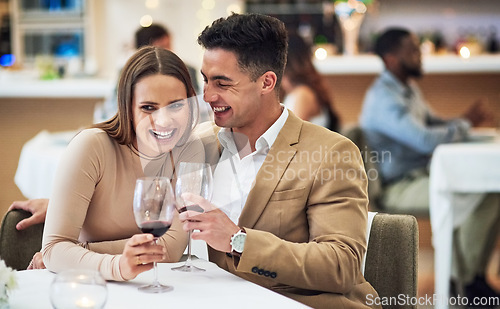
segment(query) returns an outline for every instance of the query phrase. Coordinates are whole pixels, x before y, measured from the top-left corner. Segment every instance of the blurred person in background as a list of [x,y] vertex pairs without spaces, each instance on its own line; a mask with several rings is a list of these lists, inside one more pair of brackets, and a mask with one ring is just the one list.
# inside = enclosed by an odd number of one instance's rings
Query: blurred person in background
[[[136,50],[144,46],[150,45],[164,48],[168,50],[172,51],[172,38],[170,32],[166,27],[159,24],[154,23],[148,27],[142,27],[138,29],[135,33],[135,44]],[[199,84],[197,78],[199,74],[191,65],[186,64],[190,75],[192,84],[197,94],[199,90]]]
[[[384,188],[380,202],[384,209],[401,213],[413,210],[429,212],[429,165],[432,153],[438,144],[467,141],[469,129],[491,119],[491,113],[485,103],[479,100],[472,105],[461,118],[445,120],[438,117],[431,111],[415,81],[422,76],[421,55],[418,37],[406,29],[392,28],[380,35],[376,42],[375,51],[385,64],[385,69],[368,90],[365,97],[360,118],[360,123],[368,145],[372,150],[381,154],[390,152],[390,160],[378,162]],[[454,232],[454,251],[452,273],[452,293],[463,292],[468,297],[499,296],[485,281],[486,265],[494,247],[500,215],[500,198],[498,194],[488,194],[467,221]]]
[[[137,29],[134,35],[134,41],[136,50],[144,46],[154,46],[166,49],[167,50],[172,51],[172,38],[170,32],[166,27],[159,24],[154,23],[148,27],[141,27]],[[102,104],[96,106],[94,117],[94,122],[98,122],[107,120],[115,114],[117,110],[116,88],[115,88],[111,97]],[[191,82],[197,94],[199,91],[199,84],[196,77],[199,75],[194,68],[186,64],[191,80]]]
[[291,110],[302,119],[338,132],[340,128],[340,119],[334,109],[326,83],[314,66],[311,45],[306,42],[302,37],[294,33],[289,34],[288,56],[282,83],[282,89],[284,96],[284,105]]

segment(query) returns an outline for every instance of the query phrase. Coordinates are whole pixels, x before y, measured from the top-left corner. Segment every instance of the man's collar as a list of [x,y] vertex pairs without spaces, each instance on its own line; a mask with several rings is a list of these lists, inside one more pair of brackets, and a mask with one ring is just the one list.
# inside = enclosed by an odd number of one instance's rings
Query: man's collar
[[279,133],[283,127],[288,117],[288,112],[287,108],[282,105],[282,112],[280,116],[266,132],[262,136],[257,139],[256,144],[256,150],[264,149],[267,145],[268,149],[273,145]]
[[411,87],[412,86],[403,84],[400,80],[396,78],[396,76],[386,69],[381,73],[381,77],[385,82],[387,84],[396,91],[405,97],[409,89],[411,92]]
[[[281,114],[279,118],[257,139],[255,147],[257,152],[266,149],[270,149],[274,143],[279,133],[283,127],[288,118],[289,114],[288,110],[282,105],[283,109]],[[221,128],[218,134],[218,138],[222,147],[229,150],[230,152],[234,154],[238,152],[234,141],[234,136],[231,128]]]

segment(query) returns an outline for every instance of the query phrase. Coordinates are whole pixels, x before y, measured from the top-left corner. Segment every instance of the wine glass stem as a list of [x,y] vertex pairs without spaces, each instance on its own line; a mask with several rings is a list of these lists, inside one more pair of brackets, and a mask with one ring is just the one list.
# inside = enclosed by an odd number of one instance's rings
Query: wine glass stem
[[191,236],[192,230],[189,230],[188,233],[188,253],[187,257],[186,262],[187,265],[191,265]]
[[[155,262],[153,263],[154,267],[153,266],[154,270],[154,280],[152,284],[153,286],[157,286],[160,285],[158,279],[158,275],[157,262]],[[157,244],[157,240],[156,238],[154,239],[155,245]]]

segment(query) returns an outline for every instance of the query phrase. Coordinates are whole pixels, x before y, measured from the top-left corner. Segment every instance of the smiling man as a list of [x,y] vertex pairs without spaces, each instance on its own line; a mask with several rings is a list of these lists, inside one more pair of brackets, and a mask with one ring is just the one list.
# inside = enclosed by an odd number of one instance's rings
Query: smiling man
[[326,129],[301,120],[280,104],[278,93],[286,61],[287,35],[283,23],[274,18],[257,14],[235,15],[217,20],[203,31],[197,41],[205,49],[201,71],[204,79],[204,98],[211,106],[217,128],[208,128],[208,132],[217,131],[215,154],[208,154],[216,166],[214,174],[214,191],[211,203],[197,196],[187,195],[182,196],[200,205],[206,210],[203,214],[188,212],[181,214],[185,230],[196,229],[192,239],[204,239],[209,246],[209,259],[234,274],[316,308],[366,308],[366,295],[378,295],[361,274],[360,265],[366,250],[367,184],[359,150],[347,139]]

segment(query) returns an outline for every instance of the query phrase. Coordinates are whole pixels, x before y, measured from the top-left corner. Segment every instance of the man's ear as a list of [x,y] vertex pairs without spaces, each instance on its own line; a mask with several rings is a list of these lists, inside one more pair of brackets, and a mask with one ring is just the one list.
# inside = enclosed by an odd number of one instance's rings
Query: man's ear
[[266,71],[261,77],[262,85],[262,94],[270,93],[271,92],[275,89],[277,81],[277,76],[274,72],[270,71]]

